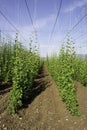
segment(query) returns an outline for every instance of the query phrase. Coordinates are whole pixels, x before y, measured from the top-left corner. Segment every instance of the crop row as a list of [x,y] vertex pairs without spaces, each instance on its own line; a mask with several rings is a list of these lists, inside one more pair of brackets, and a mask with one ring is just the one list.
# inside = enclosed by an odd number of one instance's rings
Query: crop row
[[82,59],[77,56],[75,51],[73,43],[68,39],[67,42],[66,46],[62,46],[58,57],[55,53],[52,57],[49,57],[47,56],[45,63],[46,64],[48,69],[56,83],[58,87],[60,94],[60,95],[62,98],[62,99],[66,104],[67,109],[69,110],[72,115],[80,115],[80,112],[78,108],[78,104],[76,94],[75,84],[75,80],[79,81],[84,85],[86,86],[87,84],[87,59]]
[[20,108],[23,104],[23,100],[27,99],[32,91],[33,83],[34,80],[37,75],[41,65],[41,60],[38,51],[36,47],[32,47],[30,43],[30,45],[29,49],[25,49],[25,48],[22,44],[17,41],[13,44],[8,43],[2,43],[2,45],[0,47],[0,83],[3,82],[12,82],[12,88],[10,94],[8,108],[8,112],[11,113],[15,113],[19,107]]

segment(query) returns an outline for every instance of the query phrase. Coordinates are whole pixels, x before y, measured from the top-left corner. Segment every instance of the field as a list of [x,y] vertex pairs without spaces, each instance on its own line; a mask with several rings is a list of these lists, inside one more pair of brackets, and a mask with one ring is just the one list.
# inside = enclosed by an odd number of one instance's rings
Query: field
[[25,0],[0,0],[0,130],[87,130],[87,47],[87,26],[87,0],[71,0]]
[[34,81],[34,88],[29,99],[25,102],[23,107],[14,115],[9,115],[6,110],[7,109],[8,99],[10,89],[11,85],[9,84],[4,87],[4,85],[3,84],[4,89],[1,89],[0,92],[0,126],[1,130],[87,130],[87,95],[87,88],[82,86],[81,85],[80,83],[76,82],[75,84],[76,88],[76,92],[78,100],[79,108],[81,112],[81,116],[80,117],[72,116],[66,108],[65,104],[62,101],[57,88],[55,84],[47,70],[46,66],[43,66],[39,74],[35,80]]
[[29,49],[25,49],[25,48],[22,44],[17,41],[13,45],[4,43],[1,47],[0,52],[0,129],[2,130],[6,129],[7,130],[59,130],[57,129],[66,130],[87,130],[87,102],[86,104],[87,98],[87,70],[87,58],[83,59],[76,56],[74,49],[73,44],[70,44],[68,40],[66,46],[62,46],[58,57],[55,53],[52,57],[48,57],[44,60],[42,60],[36,47],[33,47],[30,43]]

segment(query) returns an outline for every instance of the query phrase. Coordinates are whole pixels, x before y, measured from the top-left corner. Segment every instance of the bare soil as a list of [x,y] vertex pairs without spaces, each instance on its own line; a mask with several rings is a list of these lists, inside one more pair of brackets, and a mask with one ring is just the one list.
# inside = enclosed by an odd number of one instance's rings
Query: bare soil
[[45,66],[43,66],[40,73],[34,82],[34,87],[32,92],[31,95],[27,101],[25,101],[24,106],[14,115],[9,115],[7,112],[8,101],[10,88],[5,85],[2,85],[6,87],[1,87],[0,92],[0,130],[87,130],[87,88],[82,86],[80,83],[76,82],[75,84],[77,91],[77,96],[78,100],[79,108],[81,112],[81,116],[79,117],[72,116],[66,108],[66,106],[62,101],[60,96],[59,95],[58,87],[56,86],[54,81],[53,81],[51,76],[49,74]]

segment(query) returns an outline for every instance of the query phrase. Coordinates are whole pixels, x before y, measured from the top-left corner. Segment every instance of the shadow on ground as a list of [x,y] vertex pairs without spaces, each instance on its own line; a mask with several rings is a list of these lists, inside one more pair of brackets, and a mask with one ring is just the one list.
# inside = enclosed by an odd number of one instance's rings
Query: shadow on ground
[[[31,94],[30,94],[28,99],[23,101],[23,108],[27,108],[29,104],[31,104],[37,96],[39,96],[44,90],[45,92],[45,89],[49,87],[49,86],[53,83],[49,82],[49,74],[47,73],[42,73],[44,72],[44,68],[45,67],[41,68],[41,70],[39,74],[35,80],[34,81],[33,88]],[[48,78],[48,80],[45,80],[45,78]]]
[[0,94],[4,94],[10,91],[12,86],[12,83],[10,82],[4,82],[0,84]]

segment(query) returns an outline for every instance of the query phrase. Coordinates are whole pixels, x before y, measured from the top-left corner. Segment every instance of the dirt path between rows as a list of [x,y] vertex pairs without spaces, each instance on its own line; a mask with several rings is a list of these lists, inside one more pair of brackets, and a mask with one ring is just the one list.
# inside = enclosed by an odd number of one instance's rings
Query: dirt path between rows
[[77,95],[79,106],[81,112],[81,116],[79,117],[70,116],[69,111],[66,110],[66,106],[65,105],[62,101],[60,96],[59,95],[58,89],[55,84],[48,72],[45,66],[43,66],[41,71],[34,83],[34,88],[30,98],[29,99],[21,110],[19,110],[18,114],[12,115],[8,115],[6,111],[6,109],[8,101],[9,92],[1,93],[0,98],[0,130],[87,130],[87,88],[83,87],[77,82],[76,83],[77,91]]

